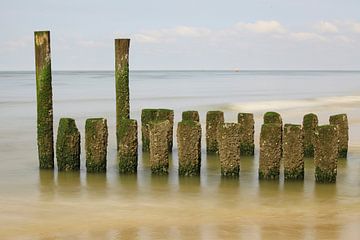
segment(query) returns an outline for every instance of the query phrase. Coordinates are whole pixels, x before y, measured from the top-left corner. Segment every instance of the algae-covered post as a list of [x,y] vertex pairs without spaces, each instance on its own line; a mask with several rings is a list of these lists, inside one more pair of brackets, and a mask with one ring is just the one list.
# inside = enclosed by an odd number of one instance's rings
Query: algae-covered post
[[142,144],[142,150],[145,151],[149,151],[149,145],[150,141],[149,134],[149,126],[150,122],[155,121],[163,121],[168,120],[170,125],[167,134],[168,150],[170,151],[172,150],[173,142],[173,133],[174,115],[174,111],[170,109],[143,109],[142,112],[141,116]]
[[137,173],[137,166],[138,154],[137,156],[138,148],[137,122],[138,121],[131,119],[122,119],[120,123],[120,127],[118,130],[117,135],[119,138],[118,154],[117,155],[119,163],[119,173]]
[[217,152],[218,150],[217,131],[219,126],[224,123],[224,113],[221,111],[208,111],[206,117],[206,140],[207,152]]
[[158,109],[157,114],[157,120],[159,121],[163,121],[168,120],[170,125],[169,126],[167,134],[167,138],[168,148],[169,151],[172,151],[173,143],[173,134],[174,116],[174,111],[170,109]]
[[238,176],[240,168],[240,124],[236,123],[224,123],[219,125],[217,135],[219,151],[220,164],[221,168],[221,176]]
[[338,132],[339,143],[339,147],[338,152],[339,150],[338,157],[341,158],[346,158],[347,156],[348,149],[349,133],[348,134],[349,129],[347,115],[345,114],[340,114],[331,116],[329,120],[330,124],[337,126]]
[[50,43],[50,31],[39,31],[34,33],[35,49],[36,80],[37,108],[37,139],[39,163],[39,167],[43,169],[50,169],[54,168],[54,157],[53,122],[52,88],[51,64]]
[[315,132],[318,125],[318,119],[317,115],[313,114],[314,113],[310,113],[305,115],[304,114],[303,120],[304,140],[304,156],[307,157],[313,157],[314,155],[314,142]]
[[259,179],[278,179],[280,172],[280,166],[282,150],[282,125],[278,123],[267,123],[262,125],[261,129],[260,140],[260,146],[259,169]]
[[167,138],[170,125],[169,119],[164,121],[154,121],[149,124],[150,146],[150,160],[151,170],[153,174],[157,174],[161,175],[168,174],[169,161],[168,140]]
[[107,120],[103,118],[91,118],[86,120],[85,129],[85,137],[86,159],[86,164],[87,172],[105,172],[106,170],[107,145],[108,143],[108,133]]
[[149,131],[149,124],[151,121],[155,121],[157,116],[157,109],[143,109],[141,115],[141,123],[142,141],[142,150],[145,151],[149,151],[150,140]]
[[68,118],[60,118],[59,124],[56,145],[56,154],[58,170],[63,171],[80,170],[80,133],[77,127],[74,119]]
[[[130,39],[115,39],[115,76],[116,98],[116,124],[117,132],[120,127],[121,119],[126,118],[124,119],[129,119],[130,115],[129,92],[129,53]],[[117,143],[119,146],[119,136],[117,136]]]
[[301,125],[285,124],[284,128],[283,139],[283,152],[284,174],[284,178],[287,179],[299,180],[304,179],[304,165],[303,142],[303,130]]
[[282,119],[280,114],[276,112],[266,112],[264,115],[263,119],[264,123],[264,124],[271,123],[277,123],[282,125]]
[[188,120],[184,120],[178,123],[177,134],[178,151],[179,163],[179,175],[187,176],[200,175],[201,159],[201,126],[199,122],[195,121]]
[[315,136],[315,150],[314,154],[315,172],[315,178],[317,182],[330,183],[336,182],[337,170],[338,145],[338,128],[334,125],[324,125],[318,127]]
[[240,151],[241,155],[246,155],[250,156],[254,155],[254,117],[252,113],[239,113],[238,116],[238,122],[240,126]]
[[182,112],[182,120],[185,121],[189,121],[187,120],[199,122],[200,120],[198,111],[197,111],[189,110],[191,111],[186,111]]

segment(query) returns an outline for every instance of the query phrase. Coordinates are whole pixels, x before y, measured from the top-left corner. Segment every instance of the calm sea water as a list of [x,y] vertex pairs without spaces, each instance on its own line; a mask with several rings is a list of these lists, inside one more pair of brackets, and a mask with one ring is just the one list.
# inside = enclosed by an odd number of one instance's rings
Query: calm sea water
[[[36,139],[36,120],[35,77],[33,72],[0,72],[0,239],[224,239],[360,239],[360,72],[352,71],[136,71],[130,73],[131,117],[140,121],[141,108],[171,108],[175,110],[175,120],[179,121],[183,110],[199,110],[204,133],[206,111],[217,109],[225,111],[225,120],[229,122],[236,121],[237,113],[243,111],[254,113],[256,122],[256,153],[254,157],[241,158],[240,179],[221,178],[218,157],[214,155],[206,155],[204,137],[201,176],[188,178],[178,177],[176,144],[171,160],[169,177],[151,176],[148,155],[139,153],[139,170],[137,175],[124,176],[117,173],[115,137],[115,93],[113,72],[53,72],[54,116],[55,137],[59,118],[64,117],[75,118],[84,142],[84,119],[91,117],[107,117],[109,126],[108,169],[107,174],[86,174],[84,153],[82,157],[82,170],[76,173],[62,173],[38,170]],[[263,113],[269,110],[275,110],[281,113],[285,123],[301,123],[303,114],[310,112],[318,113],[321,125],[327,123],[330,114],[347,112],[350,123],[350,150],[348,159],[339,159],[337,184],[315,184],[313,159],[306,159],[305,165],[306,171],[305,180],[300,182],[268,181],[257,181],[258,157],[258,137]]]

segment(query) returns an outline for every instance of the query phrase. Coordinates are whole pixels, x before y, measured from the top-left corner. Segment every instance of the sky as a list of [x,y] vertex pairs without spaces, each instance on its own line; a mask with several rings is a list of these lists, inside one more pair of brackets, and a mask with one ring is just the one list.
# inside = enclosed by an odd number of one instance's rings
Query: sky
[[184,69],[209,70],[226,70],[230,69],[251,70],[360,70],[360,0],[251,0],[247,1],[235,0],[183,0],[179,1],[169,0],[97,0],[33,0],[0,0],[0,71],[34,70],[34,30],[51,30],[52,70],[114,70],[114,38],[130,38],[130,70],[180,70]]

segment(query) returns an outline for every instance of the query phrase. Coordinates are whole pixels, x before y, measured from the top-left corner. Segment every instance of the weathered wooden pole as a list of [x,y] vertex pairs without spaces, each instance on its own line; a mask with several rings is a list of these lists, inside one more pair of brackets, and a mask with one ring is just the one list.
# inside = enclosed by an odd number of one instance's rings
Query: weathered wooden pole
[[208,111],[206,117],[206,141],[207,151],[208,153],[213,152],[217,152],[218,150],[218,146],[217,135],[218,127],[224,123],[224,113],[221,111]]
[[[129,53],[130,39],[115,39],[115,77],[116,99],[116,123],[117,133],[120,127],[121,119],[130,119],[129,86]],[[119,136],[117,136],[117,143],[119,147]]]
[[254,155],[254,122],[254,117],[252,113],[239,113],[238,116],[238,122],[240,126],[240,151],[241,155],[245,155],[252,156]]
[[168,134],[170,126],[169,119],[164,121],[158,121],[150,122],[149,126],[150,144],[150,160],[151,170],[153,174],[163,175],[168,174],[169,162],[168,139]]
[[157,116],[157,109],[142,109],[141,118],[141,123],[142,141],[142,150],[144,151],[148,151],[151,149],[149,148],[150,144],[149,124],[151,121],[155,121]]
[[[281,126],[281,137],[280,144],[282,145],[283,126],[283,123],[282,118],[280,114],[276,112],[266,112],[263,117],[263,120],[264,124],[273,123],[280,124]],[[281,156],[282,154],[282,148],[280,148],[281,150]]]
[[51,63],[50,40],[50,31],[39,31],[34,33],[35,49],[36,80],[37,106],[37,141],[38,147],[39,167],[43,169],[50,169],[54,168],[54,153],[53,130],[53,116],[52,93],[52,84]]
[[303,139],[303,130],[301,125],[285,124],[284,128],[283,139],[283,153],[284,175],[285,179],[299,180],[304,179],[304,162]]
[[238,176],[240,169],[240,124],[236,123],[224,123],[219,125],[218,130],[217,136],[219,150],[219,154],[221,170],[221,176]]
[[264,119],[264,124],[271,123],[277,123],[282,125],[282,119],[280,114],[276,112],[267,112],[264,114],[263,121]]
[[170,109],[143,109],[142,112],[141,116],[142,132],[142,150],[145,151],[149,151],[149,145],[150,141],[149,134],[149,126],[150,122],[155,121],[161,121],[168,120],[170,125],[170,129],[169,127],[167,134],[168,148],[169,151],[172,151],[173,141],[173,135],[174,115],[174,111]]
[[138,147],[137,121],[132,119],[122,119],[120,123],[120,127],[118,130],[117,136],[119,137],[118,155],[119,167],[119,173],[137,173]]
[[315,172],[315,178],[317,182],[330,183],[336,182],[337,170],[338,146],[338,130],[336,126],[332,125],[325,125],[317,127],[317,131],[315,135],[315,150],[314,154]]
[[200,175],[201,159],[201,126],[198,121],[184,120],[178,123],[177,132],[178,155],[179,159],[179,175],[187,176]]
[[87,172],[106,172],[107,155],[108,133],[107,120],[103,118],[91,118],[86,120],[85,129],[85,137],[86,159],[86,164]]
[[338,156],[340,158],[346,158],[347,156],[348,149],[349,133],[349,129],[347,115],[345,114],[340,114],[336,115],[330,116],[329,123],[336,126],[338,130],[339,143]]
[[280,166],[282,150],[282,125],[278,123],[267,123],[262,125],[261,129],[260,140],[260,147],[259,170],[259,179],[278,179],[280,172]]
[[303,120],[304,140],[304,156],[307,157],[314,157],[314,140],[316,129],[318,125],[318,119],[317,115],[313,114],[314,113],[311,113],[304,115]]
[[77,127],[74,119],[68,118],[61,118],[59,122],[56,145],[56,154],[58,170],[63,171],[80,170],[80,133]]
[[174,117],[174,111],[170,109],[158,109],[157,116],[157,120],[159,121],[163,121],[168,120],[170,125],[170,126],[168,129],[167,136],[168,150],[171,151],[172,151],[173,143],[173,135]]
[[191,111],[186,111],[182,112],[182,120],[185,121],[189,121],[187,120],[199,122],[199,120],[200,120],[198,111],[189,110]]

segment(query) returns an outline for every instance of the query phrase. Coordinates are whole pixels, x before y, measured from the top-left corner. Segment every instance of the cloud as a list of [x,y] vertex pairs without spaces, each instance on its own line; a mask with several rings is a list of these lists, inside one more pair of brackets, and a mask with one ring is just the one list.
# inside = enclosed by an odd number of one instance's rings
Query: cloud
[[246,30],[257,33],[285,33],[286,31],[286,29],[277,21],[258,21],[254,23],[243,23],[241,22],[236,24],[236,28],[240,30]]
[[349,23],[351,30],[356,33],[360,33],[360,22],[353,22]]
[[138,33],[135,34],[134,37],[136,41],[146,43],[155,43],[173,41],[180,37],[187,38],[196,38],[203,37],[207,36],[211,34],[211,30],[206,28],[201,28],[185,26],[176,26],[178,27],[155,30],[145,31]]
[[319,22],[319,23],[315,25],[315,30],[316,28],[319,32],[324,33],[337,33],[339,31],[337,26],[334,24],[330,22],[323,21]]
[[310,41],[308,40],[315,41],[326,41],[327,39],[327,38],[321,35],[315,33],[309,32],[295,32],[290,34],[290,39],[292,39],[298,41]]

